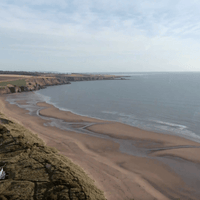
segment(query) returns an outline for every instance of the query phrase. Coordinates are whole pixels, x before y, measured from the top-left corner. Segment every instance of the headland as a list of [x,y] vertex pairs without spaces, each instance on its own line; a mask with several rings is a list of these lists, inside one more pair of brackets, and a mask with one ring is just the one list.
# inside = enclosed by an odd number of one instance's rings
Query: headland
[[121,76],[108,75],[104,75],[98,74],[99,75],[87,74],[80,74],[76,73],[68,74],[44,73],[30,72],[20,72],[10,71],[4,72],[6,71],[0,71],[0,94],[18,93],[23,92],[39,90],[49,86],[66,84],[70,84],[70,82],[77,81],[87,81],[102,80],[106,80],[125,79]]

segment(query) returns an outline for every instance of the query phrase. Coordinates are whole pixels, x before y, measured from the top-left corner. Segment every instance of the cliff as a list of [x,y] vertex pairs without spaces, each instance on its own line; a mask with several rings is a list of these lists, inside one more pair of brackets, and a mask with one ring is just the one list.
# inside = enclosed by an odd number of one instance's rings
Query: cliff
[[5,173],[5,179],[0,179],[0,200],[14,200],[18,199],[23,200],[105,200],[103,193],[94,185],[94,181],[87,176],[82,169],[74,164],[67,158],[59,154],[57,150],[46,146],[41,139],[22,126],[8,119],[0,113],[0,171],[2,168]]
[[[11,80],[10,84],[5,85],[0,87],[0,94],[16,93],[19,92],[33,91],[45,88],[47,86],[59,85],[66,84],[70,84],[70,82],[77,81],[82,81],[101,80],[111,80],[115,79],[115,76],[111,76],[91,75],[59,75],[55,76],[48,76],[50,77],[44,76],[40,76],[28,78],[25,79],[25,84],[21,85],[13,85]],[[17,82],[16,80],[15,83]]]

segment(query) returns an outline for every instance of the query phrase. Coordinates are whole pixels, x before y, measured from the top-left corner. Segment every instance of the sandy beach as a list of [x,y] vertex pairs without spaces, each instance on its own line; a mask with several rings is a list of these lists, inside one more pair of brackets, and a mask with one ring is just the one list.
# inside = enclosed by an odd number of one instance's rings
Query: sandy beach
[[[98,188],[104,191],[105,197],[109,200],[126,200],[130,199],[139,200],[149,200],[194,199],[199,200],[200,193],[198,187],[200,184],[200,144],[181,137],[142,130],[131,126],[116,122],[95,119],[74,114],[70,112],[60,110],[49,104],[41,102],[36,105],[40,107],[39,114],[34,116],[28,114],[28,111],[6,101],[6,95],[0,96],[0,111],[10,118],[16,121],[38,135],[47,145],[58,149],[62,155],[66,156],[81,167],[94,180]],[[22,101],[18,104],[27,104]],[[58,120],[53,123],[52,119]]]

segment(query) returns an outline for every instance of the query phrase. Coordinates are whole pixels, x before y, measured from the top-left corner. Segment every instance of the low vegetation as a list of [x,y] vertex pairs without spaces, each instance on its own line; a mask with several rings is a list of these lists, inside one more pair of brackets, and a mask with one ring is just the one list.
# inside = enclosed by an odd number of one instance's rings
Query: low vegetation
[[46,146],[41,139],[22,126],[6,118],[0,114],[0,171],[5,171],[5,179],[0,179],[0,200],[78,200],[105,200],[103,193],[95,186],[93,181],[86,175],[82,169],[74,164],[67,158],[59,154],[57,150]]
[[26,86],[26,82],[25,79],[21,79],[19,80],[10,81],[4,82],[0,82],[0,86],[7,86],[8,84],[15,85],[20,87],[21,86]]

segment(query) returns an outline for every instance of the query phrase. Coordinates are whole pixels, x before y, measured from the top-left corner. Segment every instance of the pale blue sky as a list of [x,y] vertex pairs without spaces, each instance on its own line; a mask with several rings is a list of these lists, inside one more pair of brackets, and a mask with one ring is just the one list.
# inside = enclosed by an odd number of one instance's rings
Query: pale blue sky
[[0,3],[0,70],[58,71],[63,72],[126,72],[130,71],[134,72],[153,71],[200,71],[200,1],[194,0],[129,0],[39,0],[2,0]]

